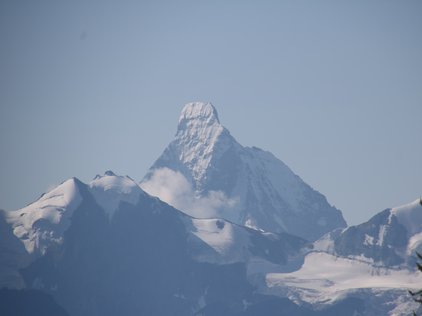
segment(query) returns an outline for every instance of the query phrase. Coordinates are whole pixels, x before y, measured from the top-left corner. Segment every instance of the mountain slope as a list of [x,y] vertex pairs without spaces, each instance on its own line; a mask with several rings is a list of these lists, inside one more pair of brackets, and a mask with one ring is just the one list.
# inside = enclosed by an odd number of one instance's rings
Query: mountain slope
[[[264,232],[240,226],[223,219],[195,219],[144,193],[133,180],[108,172],[103,176],[97,176],[89,185],[73,178],[46,194],[33,204],[6,217],[15,228],[27,225],[27,234],[22,236],[21,247],[16,244],[18,240],[10,228],[3,233],[11,243],[0,249],[27,249],[32,251],[30,264],[20,270],[25,286],[48,294],[72,316],[87,315],[202,315],[214,316],[271,315],[383,315],[407,315],[414,306],[405,289],[419,288],[421,280],[410,270],[380,266],[363,256],[340,257],[333,253],[334,240],[327,242],[327,236],[315,243],[315,251],[310,251],[303,239],[283,233],[279,234]],[[397,216],[410,241],[419,234],[419,206],[416,202],[381,214],[370,225],[395,222]],[[324,243],[332,253],[322,252]],[[30,244],[24,236],[33,236]],[[0,258],[5,258],[6,253],[0,253]]]
[[[80,191],[86,188],[85,184],[75,178],[70,178],[52,190],[44,194],[35,202],[19,210],[6,212],[6,220],[13,226],[13,232],[23,243],[28,253],[35,257],[45,254],[48,248],[53,245],[62,243],[64,233],[70,225],[74,211],[79,207],[82,201],[82,197]],[[97,175],[94,180],[89,183],[88,188],[95,200],[104,210],[104,211],[110,218],[118,207],[120,203],[131,203],[135,205],[141,195],[146,195],[133,180],[128,177],[115,176],[113,172],[108,171],[102,176]]]
[[0,290],[0,311],[2,315],[32,316],[34,315],[53,316],[69,316],[52,298],[52,297],[40,291],[30,290],[9,290],[4,288]]
[[13,232],[23,243],[28,253],[36,257],[45,254],[46,250],[54,243],[58,243],[62,242],[63,234],[70,224],[70,219],[74,211],[81,202],[81,197],[79,191],[80,182],[77,179],[73,178],[64,182],[49,192],[43,195],[35,202],[19,210],[8,212],[6,214],[6,219],[12,226]]
[[[254,302],[265,305],[266,296],[255,296],[249,277],[261,272],[262,267],[276,267],[277,271],[291,270],[288,264],[300,265],[307,249],[305,240],[286,234],[266,233],[240,226],[221,219],[195,219],[148,195],[129,177],[116,176],[111,171],[102,176],[98,176],[88,185],[75,178],[66,181],[24,209],[10,212],[7,217],[31,258],[30,264],[20,270],[26,285],[30,288],[50,294],[72,316],[85,315],[193,315],[198,312],[209,316],[242,314],[246,307],[244,301]],[[303,309],[288,300],[281,301],[281,305],[288,305],[297,310]],[[311,309],[305,309],[308,315],[314,315]]]
[[418,305],[409,296],[408,289],[419,289],[422,282],[422,275],[406,269],[392,269],[385,267],[376,266],[370,263],[354,258],[345,258],[322,252],[314,252],[307,255],[303,266],[298,270],[291,273],[269,273],[266,277],[266,284],[261,291],[267,294],[272,294],[290,298],[296,302],[306,302],[311,304],[316,308],[326,306],[348,298],[355,298],[364,302],[364,308],[355,315],[364,316],[382,315],[399,316],[409,315]]
[[[270,153],[259,149],[241,146],[220,123],[216,109],[209,103],[197,103],[188,103],[183,109],[179,121],[176,136],[153,165],[140,185],[152,195],[156,195],[171,204],[196,217],[221,217],[239,224],[274,232],[288,232],[313,241],[333,229],[347,226],[340,211],[329,205],[325,197],[313,189],[292,172],[285,164]],[[209,206],[205,209],[200,207],[204,204]]]
[[[143,201],[149,205],[145,207],[148,212],[157,209],[171,209],[170,213],[174,213],[175,218],[183,225],[192,258],[202,262],[225,264],[240,262],[257,261],[285,265],[292,261],[300,261],[306,251],[307,242],[300,238],[284,233],[266,233],[234,224],[224,219],[199,219],[193,218],[171,207],[146,193],[130,178],[126,176],[118,176],[109,170],[102,176],[97,175],[88,185],[75,178],[69,179],[49,192],[42,195],[40,199],[22,209],[5,213],[7,220],[13,229],[13,238],[20,240],[25,247],[26,251],[33,259],[46,254],[48,250],[63,245],[66,233],[74,220],[75,212],[87,203],[84,199],[92,201],[92,209],[99,209],[109,221],[113,220],[116,213],[129,206],[136,206]],[[165,223],[157,223],[156,230],[162,230],[166,229]]]
[[8,213],[0,209],[0,288],[12,288],[19,289],[25,287],[23,280],[18,270],[28,264],[29,257],[22,243],[13,233],[12,227],[7,223],[5,214]]
[[368,222],[358,225],[349,227],[344,230],[339,230],[329,233],[320,240],[315,243],[317,249],[340,256],[349,258],[358,257],[363,260],[379,265],[388,267],[401,266],[408,266],[412,268],[415,266],[415,251],[422,252],[422,206],[419,199],[406,205],[382,211],[371,218]]
[[275,294],[310,303],[314,306],[323,306],[341,299],[354,297],[364,300],[367,307],[359,315],[369,316],[376,315],[408,315],[419,306],[411,300],[407,291],[420,289],[422,282],[422,275],[416,271],[415,252],[422,252],[422,206],[419,199],[406,205],[382,211],[374,216],[368,221],[362,224],[330,232],[314,243],[314,248],[305,258],[305,262],[299,270],[288,273],[268,273],[266,277],[266,285],[261,289],[265,293]]
[[304,264],[299,270],[288,273],[267,273],[266,278],[266,286],[261,288],[263,293],[276,295],[310,303],[316,308],[348,298],[355,298],[365,302],[365,307],[357,315],[367,316],[378,315],[408,315],[419,307],[409,296],[408,290],[419,290],[422,283],[422,275],[416,271],[415,252],[422,250],[422,207],[420,198],[406,205],[385,210],[377,214],[365,223],[343,229],[338,229],[327,234],[314,243],[314,249],[306,255]]

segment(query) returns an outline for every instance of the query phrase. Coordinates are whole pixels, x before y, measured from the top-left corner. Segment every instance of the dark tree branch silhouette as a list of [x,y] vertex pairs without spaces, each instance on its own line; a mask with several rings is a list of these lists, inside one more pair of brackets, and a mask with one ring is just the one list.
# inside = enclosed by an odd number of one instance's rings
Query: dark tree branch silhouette
[[[409,291],[410,295],[412,296],[413,300],[421,305],[422,305],[422,289],[419,290],[415,292]],[[421,265],[418,261],[416,264],[417,265],[417,269],[421,272],[422,272],[422,263]],[[422,255],[418,253],[416,253],[417,256],[419,260],[422,260]],[[416,312],[413,312],[413,316],[417,316]]]

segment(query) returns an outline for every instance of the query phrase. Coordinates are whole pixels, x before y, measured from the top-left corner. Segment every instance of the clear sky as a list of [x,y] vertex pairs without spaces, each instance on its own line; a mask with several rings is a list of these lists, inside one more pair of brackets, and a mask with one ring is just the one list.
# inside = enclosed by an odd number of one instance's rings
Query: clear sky
[[385,208],[409,202],[422,195],[422,0],[399,1],[299,1],[125,1],[3,0],[0,5],[0,208],[11,209],[22,207],[53,186],[72,176],[87,181],[108,169],[139,180],[173,137],[181,107],[189,101],[210,101],[217,107],[221,121],[241,144],[270,150],[304,180],[327,197],[330,202],[342,210],[349,224],[359,223]]

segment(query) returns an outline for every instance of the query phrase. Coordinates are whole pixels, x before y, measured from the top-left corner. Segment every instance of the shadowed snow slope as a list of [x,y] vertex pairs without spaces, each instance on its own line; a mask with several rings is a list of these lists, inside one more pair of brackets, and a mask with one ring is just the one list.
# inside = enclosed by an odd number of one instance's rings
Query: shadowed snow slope
[[[313,241],[333,229],[347,226],[340,211],[328,204],[326,198],[306,184],[283,163],[270,153],[254,147],[250,148],[241,146],[220,123],[216,109],[209,103],[188,103],[183,109],[179,121],[176,136],[151,168],[140,185],[148,192],[196,217],[221,217],[242,225],[274,232],[288,232]],[[215,207],[205,211],[199,207],[202,198]]]

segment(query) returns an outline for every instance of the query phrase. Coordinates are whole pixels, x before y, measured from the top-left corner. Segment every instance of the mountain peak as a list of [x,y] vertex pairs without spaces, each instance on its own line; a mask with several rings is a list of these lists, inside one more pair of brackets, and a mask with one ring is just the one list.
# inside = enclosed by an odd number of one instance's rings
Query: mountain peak
[[183,108],[179,120],[179,125],[178,130],[185,129],[190,121],[195,121],[204,122],[208,124],[206,125],[211,125],[215,123],[220,124],[217,111],[211,103],[207,102],[192,102],[186,104]]
[[[178,128],[174,140],[170,143],[145,176],[142,183],[149,183],[151,189],[156,183],[160,191],[156,195],[170,203],[176,203],[179,208],[197,210],[193,217],[202,217],[204,213],[199,206],[205,200],[207,205],[212,205],[212,213],[238,224],[273,232],[293,232],[308,240],[315,240],[333,229],[347,226],[340,211],[329,204],[324,196],[310,187],[282,162],[270,153],[256,148],[243,147],[219,121],[217,111],[211,103],[195,102],[185,105],[180,116]],[[183,190],[181,183],[187,184]],[[209,207],[205,212],[210,215]]]
[[113,171],[109,170],[108,170],[104,172],[104,175],[97,174],[94,178],[93,180],[97,180],[102,178],[104,177],[108,177],[113,176],[111,177],[116,177],[116,175]]
[[204,178],[211,161],[216,152],[224,152],[227,147],[230,147],[234,140],[228,131],[220,123],[217,111],[211,103],[199,102],[193,102],[185,105],[182,110],[179,121],[176,137],[169,147],[168,153],[177,160],[185,164],[192,173],[192,178],[198,183]]
[[109,170],[105,171],[104,175],[107,176],[116,176],[116,175],[113,171]]

